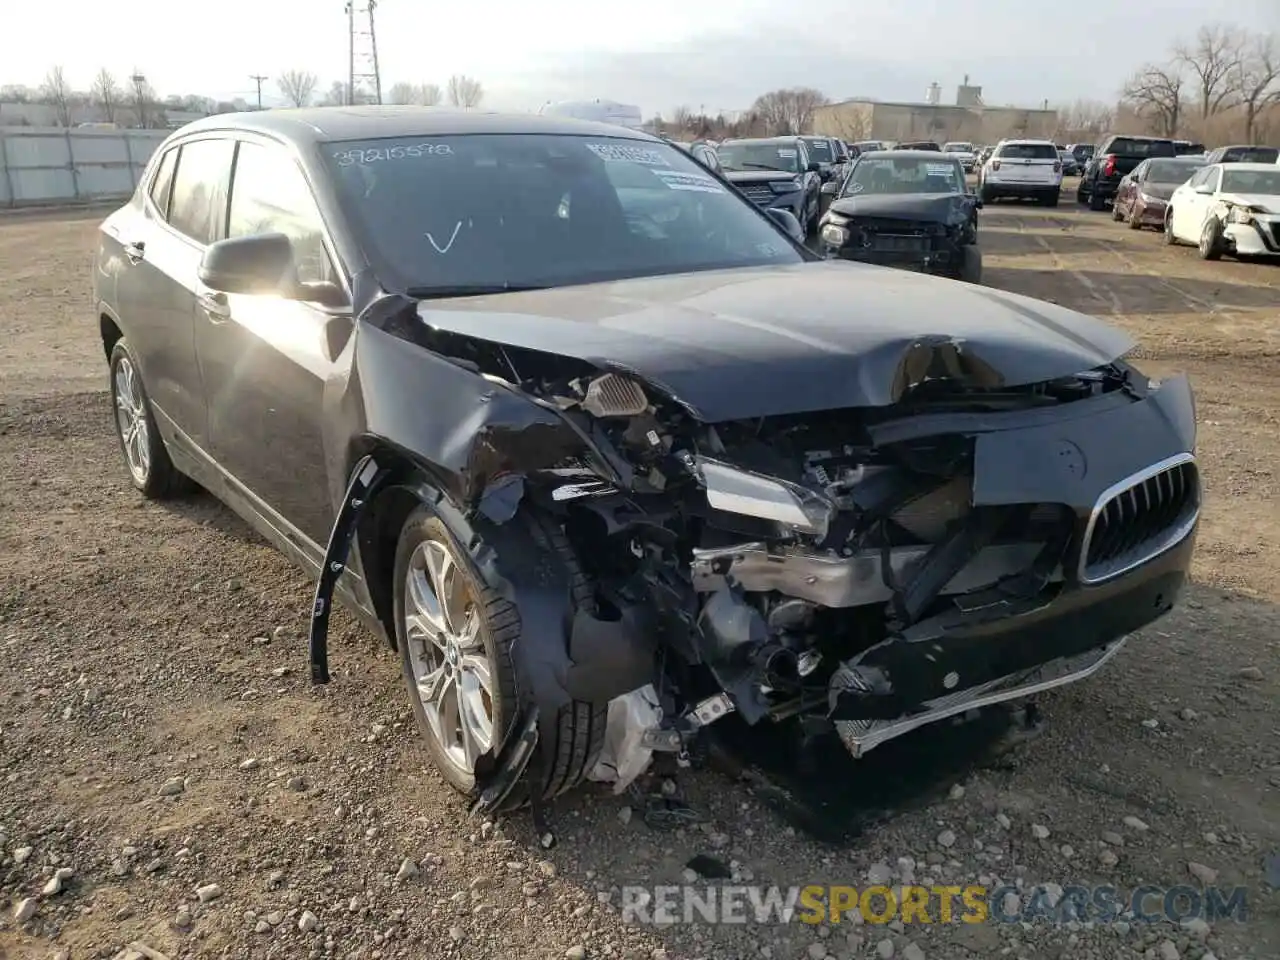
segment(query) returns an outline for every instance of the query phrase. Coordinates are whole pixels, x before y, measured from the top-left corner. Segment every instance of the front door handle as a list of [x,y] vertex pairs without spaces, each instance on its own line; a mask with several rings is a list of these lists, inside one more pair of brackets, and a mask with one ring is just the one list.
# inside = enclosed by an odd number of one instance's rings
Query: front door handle
[[220,292],[206,292],[199,295],[198,300],[199,306],[209,317],[212,322],[219,323],[229,320],[231,315],[230,308],[226,295]]
[[145,258],[145,243],[140,241],[124,244],[123,251],[128,260],[135,265],[140,262]]

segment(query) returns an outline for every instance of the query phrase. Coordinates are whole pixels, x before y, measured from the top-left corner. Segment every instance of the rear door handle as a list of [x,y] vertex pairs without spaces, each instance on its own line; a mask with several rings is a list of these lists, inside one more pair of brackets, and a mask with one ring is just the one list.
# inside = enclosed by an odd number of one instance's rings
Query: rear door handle
[[145,243],[141,241],[123,244],[123,251],[131,263],[136,264],[142,261],[145,257]]
[[217,323],[225,322],[231,317],[230,307],[225,294],[220,292],[207,292],[199,295],[198,300],[199,306],[209,317],[212,322]]

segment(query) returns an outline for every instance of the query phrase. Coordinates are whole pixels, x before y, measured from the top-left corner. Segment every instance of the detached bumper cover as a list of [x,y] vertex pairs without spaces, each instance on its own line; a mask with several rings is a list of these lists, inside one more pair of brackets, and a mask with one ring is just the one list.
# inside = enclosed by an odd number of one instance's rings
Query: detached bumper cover
[[1022,674],[1057,663],[1064,672],[1054,685],[1078,678],[1089,657],[1168,612],[1184,586],[1193,554],[1200,503],[1199,481],[1194,462],[1194,403],[1186,378],[1176,378],[1136,402],[1098,404],[1090,415],[979,434],[975,444],[974,507],[1055,502],[1071,507],[1076,517],[1070,543],[1053,570],[1030,573],[985,591],[953,597],[945,611],[921,620],[842,664],[831,681],[831,716],[844,738],[866,739],[860,750],[974,705],[1025,695]]
[[1280,216],[1274,215],[1259,214],[1254,216],[1253,222],[1247,224],[1229,223],[1225,225],[1224,234],[1234,251],[1239,254],[1261,256],[1280,256]]

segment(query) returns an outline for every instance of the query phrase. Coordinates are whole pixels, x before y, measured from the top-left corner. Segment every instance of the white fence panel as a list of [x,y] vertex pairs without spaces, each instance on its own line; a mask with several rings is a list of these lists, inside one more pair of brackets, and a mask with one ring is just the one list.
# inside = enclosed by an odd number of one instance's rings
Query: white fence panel
[[0,208],[123,199],[129,196],[154,149],[170,132],[163,130],[126,130],[65,128],[0,127]]

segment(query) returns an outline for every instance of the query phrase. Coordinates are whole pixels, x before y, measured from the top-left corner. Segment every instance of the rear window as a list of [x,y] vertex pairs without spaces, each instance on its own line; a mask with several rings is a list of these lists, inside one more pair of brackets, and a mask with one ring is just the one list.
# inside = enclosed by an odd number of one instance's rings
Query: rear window
[[1156,160],[1151,163],[1147,171],[1146,180],[1155,183],[1178,184],[1183,183],[1205,165],[1169,160],[1162,161]]
[[1135,157],[1171,157],[1176,155],[1174,144],[1167,140],[1149,140],[1130,138],[1115,138],[1108,146],[1105,152],[1119,155]]
[[824,139],[813,138],[804,140],[807,146],[814,159],[820,162],[831,162],[834,158],[830,143]]
[[1004,159],[1048,160],[1053,161],[1060,160],[1055,146],[1051,144],[1005,144],[997,149],[995,156]]
[[1275,163],[1280,156],[1280,152],[1277,148],[1264,146],[1243,146],[1228,149],[1223,159],[1230,162],[1242,162]]

